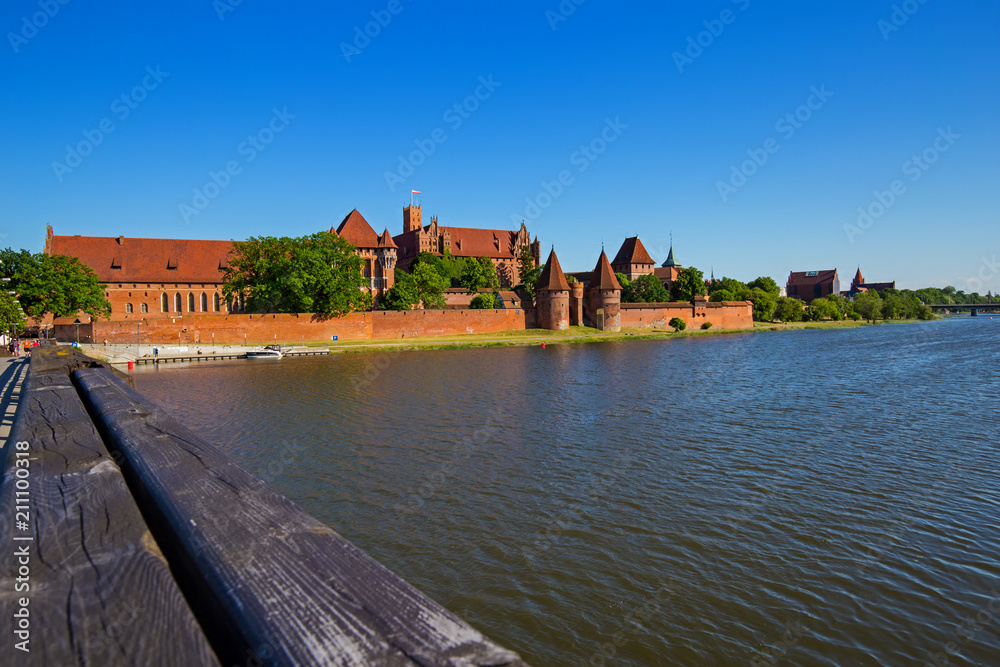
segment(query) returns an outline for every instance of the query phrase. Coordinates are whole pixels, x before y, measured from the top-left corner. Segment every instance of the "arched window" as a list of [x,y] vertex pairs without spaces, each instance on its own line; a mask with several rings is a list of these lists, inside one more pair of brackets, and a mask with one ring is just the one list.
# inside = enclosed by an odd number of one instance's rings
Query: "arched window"
[[188,301],[188,312],[195,312],[195,298],[193,293],[189,293],[187,301]]
[[213,299],[213,306],[215,312],[219,312],[221,308],[221,304],[220,295],[217,293],[215,293]]
[[161,299],[161,312],[169,312],[169,298],[167,294],[163,292]]
[[146,303],[142,303],[140,307],[141,311],[141,313],[148,313],[148,304]]
[[200,308],[201,312],[208,312],[208,301],[207,294],[203,292],[201,295],[200,304]]
[[182,297],[179,292],[175,294],[174,304],[174,308],[175,312],[182,312]]
[[125,312],[129,314],[133,313],[133,306],[131,303],[127,303],[125,308]]

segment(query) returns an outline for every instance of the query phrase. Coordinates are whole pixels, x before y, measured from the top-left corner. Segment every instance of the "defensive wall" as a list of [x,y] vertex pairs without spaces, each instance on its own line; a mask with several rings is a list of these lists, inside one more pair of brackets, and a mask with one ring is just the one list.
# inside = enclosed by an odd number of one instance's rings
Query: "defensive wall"
[[699,328],[706,322],[711,323],[713,329],[753,329],[752,302],[747,301],[735,302],[710,302],[697,300],[693,302],[649,303],[624,303],[620,305],[621,328],[667,328],[672,318],[677,317],[685,321],[688,329]]
[[[182,317],[152,317],[115,321],[99,321],[89,325],[80,325],[80,342],[134,343],[140,340],[144,344],[243,344],[327,340],[337,335],[338,340],[373,340],[489,333],[524,329],[535,326],[535,309],[461,310],[431,310],[356,312],[340,317],[326,319],[310,314],[275,314],[261,315],[231,314],[189,314]],[[74,340],[75,330],[67,329],[60,339]]]

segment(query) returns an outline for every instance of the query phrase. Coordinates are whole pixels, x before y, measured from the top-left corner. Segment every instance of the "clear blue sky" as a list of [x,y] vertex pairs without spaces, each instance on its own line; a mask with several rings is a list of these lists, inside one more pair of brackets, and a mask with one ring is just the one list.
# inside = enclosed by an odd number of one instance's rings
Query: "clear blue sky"
[[[413,190],[442,224],[513,228],[512,218],[528,220],[546,252],[554,245],[566,270],[590,270],[604,242],[609,253],[637,233],[657,260],[665,259],[671,231],[678,261],[744,280],[771,274],[782,285],[790,270],[837,268],[848,283],[858,264],[870,280],[895,280],[903,287],[952,285],[1000,291],[1000,6],[995,2],[305,2],[246,0],[87,3],[11,0],[0,10],[0,244],[42,249],[46,223],[60,234],[241,240],[252,235],[302,235],[335,225],[355,206],[379,230],[401,231],[401,210]],[[198,200],[213,171],[226,188],[208,188],[213,199]],[[878,213],[858,226],[858,207]]]

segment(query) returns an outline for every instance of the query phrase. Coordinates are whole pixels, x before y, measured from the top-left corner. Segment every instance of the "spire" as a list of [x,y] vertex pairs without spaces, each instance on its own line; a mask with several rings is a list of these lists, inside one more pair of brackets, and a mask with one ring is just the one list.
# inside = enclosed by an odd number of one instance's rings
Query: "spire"
[[554,251],[554,246],[539,278],[537,285],[536,290],[563,291],[569,291],[570,288]]
[[678,267],[680,266],[675,259],[671,240],[671,244],[668,256],[666,260],[662,265],[662,267]]
[[862,275],[860,271],[860,267],[858,267],[856,274],[853,281],[853,286],[859,286],[864,284],[864,280]]
[[588,285],[588,289],[613,290],[621,290],[621,286],[614,273],[603,249]]

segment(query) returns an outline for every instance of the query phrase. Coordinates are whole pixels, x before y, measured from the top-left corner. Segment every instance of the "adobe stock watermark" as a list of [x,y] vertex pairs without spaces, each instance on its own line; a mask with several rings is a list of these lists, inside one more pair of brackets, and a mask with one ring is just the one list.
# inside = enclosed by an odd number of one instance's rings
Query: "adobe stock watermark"
[[[845,223],[843,229],[849,243],[854,244],[857,237],[862,235],[876,223],[907,191],[906,183],[901,179],[894,179],[884,191],[876,190],[873,194],[873,199],[868,205],[859,207],[857,211],[858,215],[855,224]],[[911,183],[917,182],[956,142],[961,136],[953,131],[950,125],[947,129],[938,128],[938,135],[929,146],[903,163],[901,170]]]
[[220,22],[225,20],[227,14],[233,12],[236,8],[242,4],[244,0],[213,0],[212,5],[220,21]]
[[[738,166],[733,163],[729,178],[725,181],[717,181],[716,186],[723,202],[728,202],[729,198],[747,183],[749,179],[758,172],[781,147],[780,141],[773,137],[769,137],[760,148],[751,148],[746,151],[748,158]],[[789,141],[834,95],[824,85],[812,86],[805,102],[793,111],[786,114],[775,122],[774,127],[784,141]]]
[[62,6],[69,4],[70,0],[40,0],[37,4],[40,9],[29,16],[26,15],[22,17],[20,29],[17,33],[10,31],[7,36],[15,55],[19,53],[20,49],[38,34],[41,29],[48,25],[49,21],[60,13]]
[[982,256],[980,266],[976,277],[966,279],[967,287],[966,292],[971,293],[982,293],[983,288],[992,283],[1000,273],[1000,264],[998,264],[996,253],[990,258]]
[[573,15],[578,7],[583,4],[587,0],[562,0],[555,10],[546,10],[544,15],[550,26],[553,31],[557,29],[560,23],[567,21],[569,17]]
[[[687,46],[683,53],[676,51],[671,55],[679,73],[683,74],[685,67],[694,63],[726,30],[726,26],[731,25],[735,22],[738,15],[731,9],[727,8],[722,10],[717,18],[703,21],[704,30],[687,37]],[[751,5],[751,0],[731,0],[741,12],[746,10]]]
[[209,171],[208,176],[209,180],[200,188],[193,188],[193,197],[190,204],[183,202],[179,204],[179,212],[185,223],[190,223],[191,217],[199,215],[231,184],[233,177],[242,173],[244,164],[250,164],[273,142],[276,136],[285,130],[296,115],[288,113],[287,106],[279,110],[276,106],[272,111],[272,116],[266,125],[251,135],[237,145],[236,152],[243,159],[230,159],[219,172]]
[[[955,632],[956,640],[949,641],[939,648],[943,650],[934,653],[928,652],[926,666],[931,667],[946,667],[953,664],[948,656],[960,656],[963,645],[967,645],[973,642],[978,634],[986,629],[995,622],[1000,615],[1000,593],[995,586],[991,588],[989,601],[985,603],[973,614],[963,619],[956,625]],[[964,659],[960,664],[968,664]]]
[[389,26],[395,16],[399,15],[405,8],[401,0],[389,0],[384,9],[371,10],[370,14],[373,20],[369,21],[362,26],[357,24],[354,29],[354,37],[351,43],[341,41],[339,45],[343,56],[349,65],[353,56],[358,55],[371,44],[372,40],[381,35],[383,30]]
[[[525,198],[525,209],[520,213],[511,213],[512,222],[516,227],[523,221],[533,222],[563,194],[567,188],[575,182],[574,170],[562,169],[552,181],[541,180],[541,190],[534,196]],[[569,157],[569,162],[578,174],[584,173],[622,134],[630,126],[621,121],[620,116],[616,116],[614,120],[606,118],[602,129],[592,140],[585,144],[581,144]]]
[[[385,171],[384,175],[387,185],[392,192],[414,174],[417,168],[426,163],[427,159],[436,152],[437,148],[448,140],[449,136],[443,126],[432,130],[428,138],[414,140],[415,149],[405,155],[399,154],[397,168],[393,171]],[[479,83],[471,95],[447,108],[442,115],[442,119],[453,132],[458,130],[484,102],[489,99],[502,84],[494,80],[492,74],[478,77]]]
[[[113,117],[106,117],[97,122],[95,128],[82,130],[83,139],[73,145],[67,145],[63,162],[53,161],[51,167],[60,184],[66,175],[71,173],[83,163],[84,159],[90,155],[102,144],[106,137],[117,129]],[[140,84],[115,99],[110,105],[110,112],[120,121],[125,121],[131,114],[170,74],[161,70],[161,66],[157,65],[155,69],[151,66],[146,67],[146,74]]]
[[892,5],[892,11],[888,19],[881,19],[877,22],[877,26],[883,37],[884,41],[888,41],[890,37],[894,32],[898,32],[909,20],[910,18],[918,12],[922,5],[926,4],[928,0],[905,0],[904,2]]

